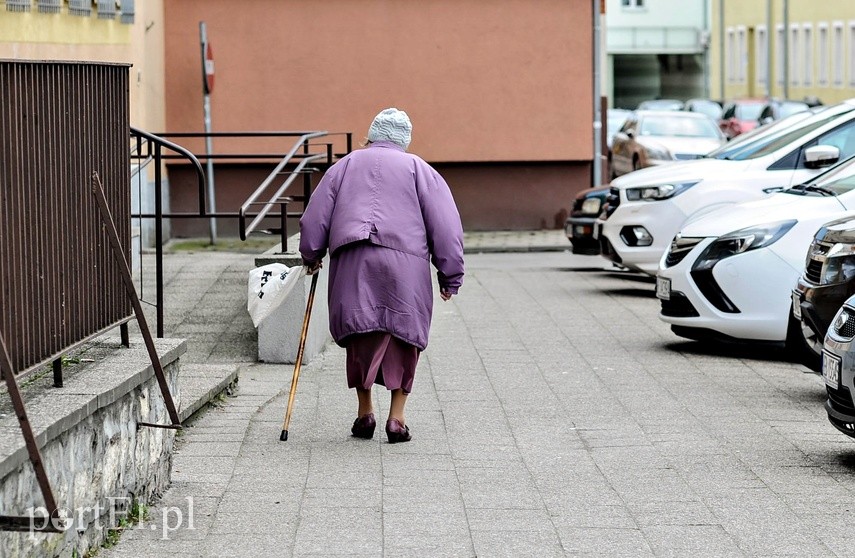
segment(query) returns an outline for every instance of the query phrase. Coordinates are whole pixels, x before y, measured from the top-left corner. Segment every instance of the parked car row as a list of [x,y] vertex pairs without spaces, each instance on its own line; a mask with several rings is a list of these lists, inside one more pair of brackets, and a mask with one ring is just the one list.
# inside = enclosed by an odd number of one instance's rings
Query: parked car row
[[728,102],[722,107],[718,102],[707,99],[691,99],[685,102],[672,99],[660,99],[641,102],[636,110],[610,109],[608,115],[607,145],[610,177],[614,178],[639,169],[674,161],[699,158],[718,146],[761,126],[808,110],[812,107],[806,102],[774,99],[739,99]]
[[[841,431],[855,437],[855,344],[855,172],[855,98],[837,105],[809,108],[760,126],[697,159],[673,162],[630,172],[612,181],[603,205],[604,188],[581,192],[565,230],[573,245],[591,254],[597,246],[600,254],[617,265],[656,277],[656,295],[661,302],[660,316],[679,337],[784,345],[800,360],[823,375],[829,396],[826,406],[830,421]],[[601,209],[596,219],[591,212]]]

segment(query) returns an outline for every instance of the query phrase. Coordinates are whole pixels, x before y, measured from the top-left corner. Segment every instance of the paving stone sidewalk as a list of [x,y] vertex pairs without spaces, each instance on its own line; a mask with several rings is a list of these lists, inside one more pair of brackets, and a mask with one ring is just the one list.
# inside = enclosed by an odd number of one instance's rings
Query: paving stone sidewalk
[[[389,445],[380,431],[371,442],[348,437],[356,402],[344,384],[344,351],[334,346],[303,368],[288,442],[277,441],[293,367],[253,363],[249,340],[230,358],[241,365],[239,392],[195,420],[179,439],[170,489],[142,527],[127,530],[108,556],[855,556],[852,505],[855,482],[855,445],[828,425],[822,406],[824,390],[820,378],[771,350],[710,347],[678,340],[659,319],[650,280],[610,269],[598,257],[574,256],[567,252],[469,254],[464,289],[449,303],[436,302],[430,346],[421,359],[407,418],[415,437],[410,444]],[[191,309],[246,284],[238,281],[241,260],[232,255],[204,254],[204,265],[235,270],[213,281]],[[191,274],[198,256],[169,257],[176,273]],[[200,352],[211,365],[228,352],[214,339]],[[374,390],[381,422],[389,405],[386,391]],[[238,311],[221,310],[232,318],[235,335],[247,332]]]

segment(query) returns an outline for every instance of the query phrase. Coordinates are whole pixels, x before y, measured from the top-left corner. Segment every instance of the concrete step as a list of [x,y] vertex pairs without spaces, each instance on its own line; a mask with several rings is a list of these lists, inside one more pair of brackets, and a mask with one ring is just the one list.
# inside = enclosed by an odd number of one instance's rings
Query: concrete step
[[196,412],[214,399],[221,393],[238,381],[239,366],[235,364],[218,365],[190,363],[181,363],[178,381],[181,398],[179,414],[182,423]]

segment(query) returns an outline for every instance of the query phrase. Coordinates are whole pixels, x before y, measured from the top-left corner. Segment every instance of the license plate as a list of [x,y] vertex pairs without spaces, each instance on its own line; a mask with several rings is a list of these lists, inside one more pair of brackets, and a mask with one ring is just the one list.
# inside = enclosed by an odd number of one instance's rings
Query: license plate
[[656,281],[656,294],[657,298],[664,300],[670,300],[671,290],[671,280],[663,277],[657,276]]
[[822,357],[822,375],[825,382],[828,386],[834,389],[839,389],[840,377],[841,359],[823,350]]
[[801,320],[800,295],[797,291],[792,291],[792,313],[795,319]]

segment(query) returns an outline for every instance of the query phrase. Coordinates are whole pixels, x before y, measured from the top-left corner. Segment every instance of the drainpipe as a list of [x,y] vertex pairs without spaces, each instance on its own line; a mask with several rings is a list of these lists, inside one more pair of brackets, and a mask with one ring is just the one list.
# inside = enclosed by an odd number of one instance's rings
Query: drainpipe
[[710,41],[710,14],[711,6],[709,0],[704,0],[703,6],[703,38],[702,42],[704,65],[704,98],[711,98],[710,69],[710,49],[709,45]]
[[725,50],[725,15],[724,4],[725,0],[719,0],[719,34],[720,56],[719,64],[720,80],[720,97],[723,102],[725,98]]
[[783,0],[783,45],[782,60],[783,82],[783,89],[782,93],[784,99],[789,99],[789,17],[788,0]]
[[601,162],[602,156],[601,148],[602,138],[601,86],[600,81],[601,70],[600,65],[601,48],[600,43],[600,25],[601,21],[600,12],[601,0],[592,0],[593,20],[593,74],[593,137],[594,155],[592,163],[592,187],[599,186],[602,182]]
[[767,0],[766,6],[767,10],[766,17],[767,22],[766,23],[767,30],[766,35],[767,47],[766,88],[766,94],[768,99],[772,99],[773,89],[773,85],[772,81],[773,75],[772,67],[774,62],[773,54],[772,41],[773,34],[774,34],[772,14],[772,0]]

